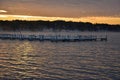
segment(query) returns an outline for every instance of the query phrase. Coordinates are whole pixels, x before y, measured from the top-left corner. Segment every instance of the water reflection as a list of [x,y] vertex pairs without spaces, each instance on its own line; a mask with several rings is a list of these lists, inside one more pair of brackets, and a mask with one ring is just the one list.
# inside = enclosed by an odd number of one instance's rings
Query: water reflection
[[33,60],[32,57],[28,57],[28,55],[32,53],[34,50],[31,44],[29,43],[31,42],[25,42],[21,44],[20,44],[14,49],[13,54],[13,58],[17,58],[14,60],[17,60],[18,64],[22,63],[23,64],[27,64],[27,61],[29,61]]
[[66,43],[68,42],[61,43],[63,42],[58,43],[44,42],[35,41],[31,42],[27,41],[13,41],[5,40],[7,41],[0,40],[0,80],[8,79],[14,79],[18,80],[25,79],[25,78],[29,80],[30,79],[53,80],[79,80],[119,80],[120,76],[119,74],[120,72],[120,54],[120,49],[119,51],[120,43],[118,37],[119,36],[118,34],[114,40],[111,36],[111,40],[107,42],[75,42]]

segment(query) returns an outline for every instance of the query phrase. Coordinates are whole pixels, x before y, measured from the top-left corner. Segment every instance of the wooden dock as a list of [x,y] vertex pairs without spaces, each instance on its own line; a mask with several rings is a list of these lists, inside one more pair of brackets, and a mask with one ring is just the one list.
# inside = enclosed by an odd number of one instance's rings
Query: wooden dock
[[34,40],[43,41],[60,42],[72,42],[87,41],[107,41],[107,36],[105,35],[106,36],[101,36],[89,35],[85,36],[87,35],[73,35],[75,36],[69,35],[30,35],[16,34],[0,34],[0,39],[5,40],[23,40],[36,41]]

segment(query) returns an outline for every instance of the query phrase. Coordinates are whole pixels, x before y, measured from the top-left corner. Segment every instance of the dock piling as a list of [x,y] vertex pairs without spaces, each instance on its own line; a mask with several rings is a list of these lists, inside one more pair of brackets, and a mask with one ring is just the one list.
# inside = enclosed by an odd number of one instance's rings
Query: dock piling
[[33,41],[37,40],[42,41],[50,41],[55,42],[53,41],[57,42],[61,42],[59,41],[64,42],[72,42],[87,41],[107,41],[108,39],[107,40],[107,35],[103,37],[104,36],[101,36],[97,37],[99,36],[87,35],[89,36],[83,35],[85,36],[81,35],[73,35],[75,36],[69,35],[37,35],[33,34],[29,35],[17,34],[0,34],[0,39],[5,39],[14,40],[18,39],[16,40],[26,40]]

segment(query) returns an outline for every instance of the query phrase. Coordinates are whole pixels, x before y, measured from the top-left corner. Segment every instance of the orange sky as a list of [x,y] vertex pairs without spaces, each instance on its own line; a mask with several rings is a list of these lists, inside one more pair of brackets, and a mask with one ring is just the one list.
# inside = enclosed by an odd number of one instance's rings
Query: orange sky
[[48,17],[38,16],[34,16],[20,15],[7,15],[1,14],[0,16],[0,20],[47,20],[51,21],[58,20],[73,21],[78,22],[86,22],[97,23],[101,23],[114,24],[120,24],[120,18],[118,17],[87,17],[73,18],[57,17]]
[[0,0],[0,20],[34,20],[51,20],[49,21],[57,20],[74,21],[80,22],[80,21],[84,22],[101,23],[116,24],[120,24],[120,0]]

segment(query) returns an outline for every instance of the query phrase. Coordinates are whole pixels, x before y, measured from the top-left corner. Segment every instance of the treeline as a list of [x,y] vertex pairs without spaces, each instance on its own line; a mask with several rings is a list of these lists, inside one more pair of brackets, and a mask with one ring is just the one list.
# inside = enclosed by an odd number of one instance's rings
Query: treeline
[[35,31],[39,31],[47,29],[52,30],[60,30],[58,31],[65,30],[72,30],[87,31],[120,31],[120,25],[116,25],[102,24],[93,24],[88,22],[84,23],[86,22],[74,22],[68,21],[68,22],[60,20],[54,21],[27,21],[15,20],[13,21],[0,21],[0,30],[12,31],[15,30],[13,31],[22,30],[26,30]]

